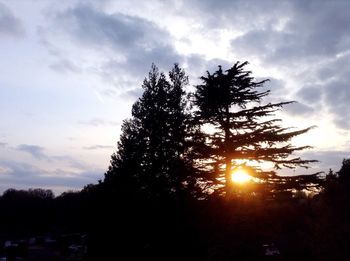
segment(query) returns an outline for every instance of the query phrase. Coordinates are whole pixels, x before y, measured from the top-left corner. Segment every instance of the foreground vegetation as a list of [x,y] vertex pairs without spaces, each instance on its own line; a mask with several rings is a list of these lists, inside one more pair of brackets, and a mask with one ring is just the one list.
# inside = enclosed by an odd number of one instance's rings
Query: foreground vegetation
[[[69,192],[55,198],[41,191],[24,191],[8,190],[0,199],[1,214],[0,221],[0,230],[2,246],[8,240],[26,240],[33,237],[49,237],[58,240],[63,236],[74,233],[87,234],[87,252],[83,260],[102,260],[115,259],[128,260],[147,257],[158,260],[177,260],[185,258],[196,260],[268,259],[277,258],[284,260],[349,260],[350,254],[346,240],[350,235],[350,181],[350,161],[346,160],[338,173],[328,175],[321,192],[311,198],[301,193],[291,197],[284,197],[268,200],[261,198],[240,198],[230,201],[214,196],[201,201],[188,198],[158,201],[134,198],[127,194],[122,198],[116,198],[116,194],[105,189],[104,184],[87,187],[80,192]],[[265,256],[267,244],[276,246],[280,254],[274,257]],[[6,256],[6,249],[2,249],[1,253]]]

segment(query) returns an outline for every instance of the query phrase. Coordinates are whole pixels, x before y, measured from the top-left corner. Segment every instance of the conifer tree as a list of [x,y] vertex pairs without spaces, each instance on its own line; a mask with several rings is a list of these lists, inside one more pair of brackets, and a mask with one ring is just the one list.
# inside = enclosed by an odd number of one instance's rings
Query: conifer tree
[[[208,72],[206,76],[201,77],[202,84],[196,86],[193,103],[197,108],[195,115],[196,122],[200,125],[205,137],[205,144],[201,148],[201,162],[204,166],[203,170],[214,173],[213,179],[225,188],[226,196],[232,192],[231,179],[231,174],[234,168],[244,164],[270,162],[277,170],[282,167],[293,168],[300,166],[305,167],[315,160],[307,160],[291,156],[295,152],[310,148],[309,146],[295,147],[290,142],[292,138],[307,132],[312,127],[293,131],[280,125],[281,119],[274,118],[275,112],[293,102],[283,102],[262,104],[263,100],[271,91],[261,89],[268,80],[257,81],[251,76],[251,72],[244,69],[248,62],[237,62],[228,71],[223,71],[221,67],[212,74]],[[255,167],[253,174],[261,179],[278,180],[274,172],[264,172]]]
[[112,183],[121,190],[133,191],[137,191],[151,197],[158,196],[169,196],[182,190],[186,180],[191,174],[188,172],[189,162],[185,160],[186,146],[186,121],[188,116],[185,112],[186,105],[184,88],[188,83],[188,79],[183,69],[181,69],[176,63],[169,74],[169,81],[164,73],[160,73],[157,67],[153,64],[148,77],[144,81],[142,87],[144,90],[143,94],[134,104],[132,108],[132,118],[124,121],[122,127],[122,133],[118,145],[118,151],[112,155],[110,167],[105,176],[105,183]]

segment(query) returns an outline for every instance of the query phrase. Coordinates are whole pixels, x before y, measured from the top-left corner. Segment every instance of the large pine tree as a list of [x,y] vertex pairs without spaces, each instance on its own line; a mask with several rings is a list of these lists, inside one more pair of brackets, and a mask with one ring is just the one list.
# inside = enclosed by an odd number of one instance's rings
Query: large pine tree
[[186,123],[188,116],[185,112],[186,103],[184,89],[188,83],[188,78],[183,70],[176,63],[169,74],[169,79],[153,65],[148,77],[144,81],[142,87],[144,90],[143,95],[135,103],[132,108],[132,118],[124,121],[122,127],[122,132],[118,146],[117,152],[112,155],[110,167],[105,176],[105,183],[113,183],[115,187],[122,191],[135,191],[149,197],[172,196],[182,190],[186,182],[190,176],[189,169],[190,163],[185,159],[186,147]]
[[[212,74],[207,71],[207,76],[201,78],[202,84],[196,86],[193,103],[197,107],[195,117],[205,136],[205,146],[201,146],[201,162],[204,166],[203,170],[213,173],[213,180],[222,184],[227,196],[232,192],[231,175],[233,169],[243,165],[256,165],[265,162],[273,163],[276,169],[283,167],[294,168],[299,166],[306,167],[312,161],[290,156],[295,152],[309,148],[309,146],[296,147],[290,143],[291,139],[310,130],[310,128],[293,131],[280,125],[281,119],[274,118],[275,112],[292,102],[269,103],[263,104],[263,98],[269,94],[269,90],[261,89],[268,80],[256,81],[251,75],[250,71],[245,70],[246,62],[242,63],[238,62],[227,71],[223,71],[221,67]],[[278,185],[295,182],[299,184],[303,183],[302,187],[306,187],[304,179],[299,177],[299,181],[295,178],[279,180],[275,172],[265,172],[255,167],[252,174],[262,179],[268,184],[275,180]]]

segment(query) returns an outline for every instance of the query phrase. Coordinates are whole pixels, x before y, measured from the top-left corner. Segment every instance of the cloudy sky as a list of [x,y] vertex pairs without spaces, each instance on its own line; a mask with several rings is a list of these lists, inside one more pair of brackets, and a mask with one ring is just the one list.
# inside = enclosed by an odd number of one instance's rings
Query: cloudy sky
[[157,1],[105,0],[101,1],[75,0],[0,0],[0,193],[10,187],[17,189],[39,187],[52,189],[57,195],[65,190],[80,189],[86,184],[102,179],[119,137],[121,121],[130,116],[131,105],[141,93],[141,84],[153,61],[163,71],[168,71],[176,61],[187,70],[192,85],[198,83],[198,78],[208,70],[213,71],[219,64],[226,68],[238,60],[250,62],[249,68],[257,78],[270,78],[271,101],[295,100],[299,103],[287,107],[282,115],[285,126],[305,127],[317,124],[316,129],[294,140],[295,145],[311,145],[315,148],[305,153],[304,157],[321,160],[310,171],[339,169],[342,159],[350,155],[350,2],[346,0],[295,0],[291,1],[263,0],[183,0]]

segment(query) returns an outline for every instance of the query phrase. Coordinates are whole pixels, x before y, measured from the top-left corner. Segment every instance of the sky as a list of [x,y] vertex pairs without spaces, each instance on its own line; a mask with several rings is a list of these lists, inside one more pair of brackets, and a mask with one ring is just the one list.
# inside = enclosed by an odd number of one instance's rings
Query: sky
[[272,92],[267,101],[283,101],[296,100],[295,104],[287,106],[279,116],[283,119],[283,126],[301,128],[316,125],[313,130],[292,141],[293,145],[310,145],[315,148],[302,153],[303,158],[320,160],[308,170],[294,170],[296,174],[311,173],[318,171],[339,170],[343,158],[350,156],[350,1],[344,0],[280,0],[171,0],[167,1],[119,0],[0,0],[0,194],[8,188],[23,189],[40,187],[53,190],[56,195],[68,190],[78,190],[101,179],[108,167],[111,154],[116,151],[122,121],[131,116],[131,106],[142,93],[141,85],[153,62],[165,73],[176,63],[185,69],[190,78],[191,87],[199,83],[199,77],[208,70],[212,72],[220,65],[227,69],[237,61],[249,61],[248,68],[257,79],[270,78],[268,85]]

